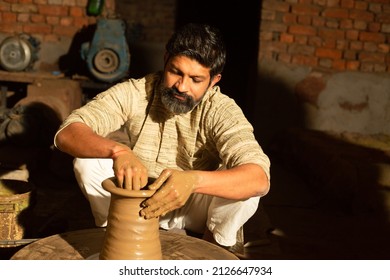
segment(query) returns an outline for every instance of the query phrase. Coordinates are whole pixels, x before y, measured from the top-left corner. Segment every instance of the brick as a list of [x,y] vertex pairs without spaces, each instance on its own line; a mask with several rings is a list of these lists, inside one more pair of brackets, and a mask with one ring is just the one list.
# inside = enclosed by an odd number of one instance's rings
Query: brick
[[84,17],[75,17],[74,20],[75,27],[78,27],[76,28],[81,29],[83,27],[88,26],[88,19]]
[[378,14],[376,17],[376,21],[384,24],[387,23],[385,24],[390,24],[390,11],[386,13],[384,13]]
[[47,23],[51,25],[55,25],[59,24],[60,20],[61,19],[57,16],[47,16],[46,19]]
[[276,16],[276,12],[274,11],[266,10],[262,10],[261,13],[261,19],[264,20],[275,20]]
[[17,16],[17,21],[20,22],[26,23],[30,21],[30,14],[26,13],[19,13]]
[[315,51],[315,48],[311,46],[302,45],[296,44],[289,44],[288,47],[288,53],[293,54],[297,54],[308,55],[313,55]]
[[322,17],[313,17],[312,20],[312,25],[315,27],[323,27],[325,24],[325,19]]
[[371,32],[380,32],[381,26],[381,24],[377,22],[371,22],[373,23],[369,23],[368,26],[367,30]]
[[77,27],[73,26],[54,26],[53,29],[53,33],[59,35],[59,36],[72,37],[79,31]]
[[304,15],[300,15],[302,16],[298,16],[297,21],[297,23],[305,25],[310,25],[311,23],[311,21],[312,17],[310,16]]
[[327,6],[330,7],[336,7],[340,6],[340,0],[327,0]]
[[311,46],[320,47],[322,44],[322,39],[320,37],[310,36],[308,39],[308,44]]
[[370,41],[380,43],[384,43],[386,39],[386,37],[384,34],[369,32],[360,32],[360,34],[359,39],[363,41]]
[[76,6],[76,0],[63,0],[63,1],[62,5],[69,6],[73,7]]
[[287,26],[284,24],[275,22],[267,21],[263,21],[260,27],[261,31],[269,31],[286,32],[287,30]]
[[72,17],[64,17],[60,18],[60,25],[63,26],[71,26],[74,22],[74,18]]
[[337,40],[336,43],[336,48],[340,50],[344,50],[346,49],[348,45],[348,41],[346,40]]
[[262,9],[273,10],[273,11],[288,12],[290,8],[290,5],[287,3],[281,1],[267,0],[263,0],[262,3]]
[[344,20],[340,20],[340,28],[343,29],[352,29],[353,27],[353,21],[350,19],[342,19]]
[[3,12],[2,15],[2,24],[5,23],[15,23],[17,21],[17,17],[15,13],[7,12]]
[[362,62],[382,63],[386,62],[385,61],[385,54],[377,53],[365,52],[361,52],[359,55],[359,60]]
[[337,30],[325,28],[321,29],[320,29],[318,33],[321,38],[327,39],[331,39],[335,40],[340,39],[345,39],[345,31],[341,30]]
[[332,38],[326,38],[322,40],[323,44],[322,43],[322,47],[332,49],[336,47],[336,40]]
[[326,6],[327,0],[313,0],[313,4],[320,6]]
[[260,44],[260,49],[261,49],[267,52],[272,52],[283,53],[287,51],[287,44],[279,42],[266,42],[262,44]]
[[343,8],[345,8],[350,9],[354,7],[355,0],[341,0],[340,6]]
[[316,29],[310,26],[298,25],[293,25],[288,28],[289,33],[293,34],[306,35],[312,36],[316,35],[317,31]]
[[42,15],[38,14],[32,14],[31,17],[31,22],[34,23],[44,23],[46,18]]
[[292,5],[291,8],[293,14],[302,15],[307,15],[316,16],[320,15],[320,13],[321,9],[318,7],[314,5],[302,4],[294,4],[296,5]]
[[350,42],[350,49],[353,50],[362,50],[363,46],[363,42],[359,41],[354,41]]
[[390,24],[382,24],[381,31],[381,32],[386,33],[390,33]]
[[374,14],[370,12],[366,11],[355,10],[351,10],[349,14],[349,16],[352,20],[353,19],[370,22],[374,20]]
[[355,29],[360,30],[366,30],[367,28],[367,24],[369,24],[365,21],[363,21],[355,20],[353,26]]
[[38,11],[37,5],[31,4],[13,4],[12,7],[12,12],[19,13],[37,13]]
[[294,38],[294,42],[296,42],[298,44],[302,45],[306,45],[308,41],[308,36],[300,35],[296,35]]
[[325,24],[326,27],[329,28],[335,29],[339,28],[339,22],[338,20],[330,19],[331,20],[327,20]]
[[259,37],[259,38],[261,42],[266,41],[272,41],[273,39],[273,32],[263,31],[261,31]]
[[339,59],[342,57],[342,53],[340,50],[324,48],[317,48],[315,52],[315,55],[318,57],[322,58]]
[[41,5],[37,8],[39,9],[39,13],[43,15],[54,16],[66,16],[68,15],[69,7],[56,5]]
[[28,25],[24,25],[23,30],[25,32],[31,34],[29,33],[36,34],[50,34],[52,29],[50,25],[46,24],[30,24]]
[[313,67],[317,66],[318,62],[318,60],[317,58],[313,56],[297,55],[293,55],[292,58],[291,62],[294,64],[303,65],[305,65]]
[[332,62],[332,68],[336,70],[341,71],[346,69],[346,61],[342,60],[336,60]]
[[9,11],[11,10],[11,5],[7,3],[0,2],[0,12]]
[[322,14],[323,16],[333,18],[341,18],[345,19],[349,17],[349,10],[341,8],[328,8],[327,10],[326,8]]
[[363,45],[363,50],[371,52],[376,52],[378,48],[377,49],[377,44],[372,42],[364,42]]
[[86,9],[79,7],[70,7],[69,11],[69,15],[73,17],[81,17],[86,16],[86,12],[85,11]]
[[22,24],[14,23],[6,23],[2,22],[0,25],[0,32],[1,32],[9,34],[22,33],[23,31],[23,26]]
[[357,52],[356,51],[346,50],[345,52],[344,50],[343,57],[343,58],[350,61],[351,60],[357,60],[358,58]]
[[382,5],[381,5],[377,3],[370,3],[368,9],[370,11],[375,13],[376,14],[380,13],[381,11],[382,13]]
[[378,51],[382,53],[390,53],[390,45],[388,44],[378,44]]
[[356,1],[355,6],[356,9],[361,10],[367,10],[368,8],[368,3],[365,1]]
[[297,16],[293,14],[289,13],[288,14],[284,14],[282,20],[283,23],[290,24],[295,24],[297,21]]
[[282,33],[280,36],[280,41],[286,43],[293,43],[294,41],[294,36],[291,35],[286,33]]
[[358,70],[360,66],[360,62],[358,61],[346,61],[346,70],[350,70],[354,71]]
[[359,35],[359,31],[355,30],[350,30],[346,31],[346,38],[349,40],[357,40]]

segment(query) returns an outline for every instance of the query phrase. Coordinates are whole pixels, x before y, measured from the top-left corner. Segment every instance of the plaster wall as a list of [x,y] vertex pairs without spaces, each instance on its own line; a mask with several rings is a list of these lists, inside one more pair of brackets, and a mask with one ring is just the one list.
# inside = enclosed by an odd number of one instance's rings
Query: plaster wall
[[332,73],[312,71],[309,67],[288,65],[267,59],[259,61],[257,91],[254,104],[256,114],[254,127],[259,138],[266,145],[271,143],[274,135],[291,127],[296,127],[335,132],[351,132],[363,134],[390,134],[390,76],[386,73],[340,72]]

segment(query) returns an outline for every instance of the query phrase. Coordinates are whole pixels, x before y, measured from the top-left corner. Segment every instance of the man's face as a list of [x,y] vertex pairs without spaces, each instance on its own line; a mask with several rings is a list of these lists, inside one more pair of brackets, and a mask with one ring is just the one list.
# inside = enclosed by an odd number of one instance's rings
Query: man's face
[[210,69],[201,65],[196,61],[184,56],[177,56],[169,59],[166,63],[164,71],[164,80],[160,88],[161,94],[162,102],[167,109],[173,113],[178,114],[186,113],[192,110],[202,99],[207,90],[220,80],[220,74],[210,82]]

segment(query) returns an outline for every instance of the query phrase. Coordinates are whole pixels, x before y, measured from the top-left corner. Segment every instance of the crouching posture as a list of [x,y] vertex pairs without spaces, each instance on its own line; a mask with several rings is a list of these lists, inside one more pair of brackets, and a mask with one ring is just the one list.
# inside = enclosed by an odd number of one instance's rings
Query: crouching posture
[[[235,101],[222,93],[217,83],[220,81],[226,58],[226,52],[220,32],[214,27],[201,24],[187,24],[177,31],[167,43],[163,70],[138,79],[129,79],[113,86],[70,114],[60,127],[54,139],[55,146],[74,157],[74,171],[81,189],[89,201],[96,225],[100,227],[106,227],[110,196],[101,186],[102,180],[115,176],[120,188],[139,190],[145,187],[158,190],[144,204],[141,214],[147,219],[159,216],[161,229],[179,228],[204,235],[206,239],[222,246],[234,246],[237,232],[256,211],[261,197],[267,194],[270,186],[269,159],[255,138],[252,127]],[[123,128],[128,137],[128,142],[124,143],[113,140],[106,135]],[[149,185],[148,178],[153,178],[154,182]]]

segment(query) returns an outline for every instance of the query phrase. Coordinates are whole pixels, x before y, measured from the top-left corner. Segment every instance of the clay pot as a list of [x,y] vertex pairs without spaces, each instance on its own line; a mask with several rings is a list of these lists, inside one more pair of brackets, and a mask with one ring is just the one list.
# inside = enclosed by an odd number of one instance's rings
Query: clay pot
[[154,194],[155,190],[128,190],[117,187],[115,178],[110,178],[103,181],[102,185],[105,190],[111,193],[111,199],[108,217],[108,222],[102,247],[100,254],[99,259],[104,260],[161,260],[162,256],[161,245],[159,233],[159,218],[147,219],[142,218],[139,213],[142,208],[141,203],[146,199]]

